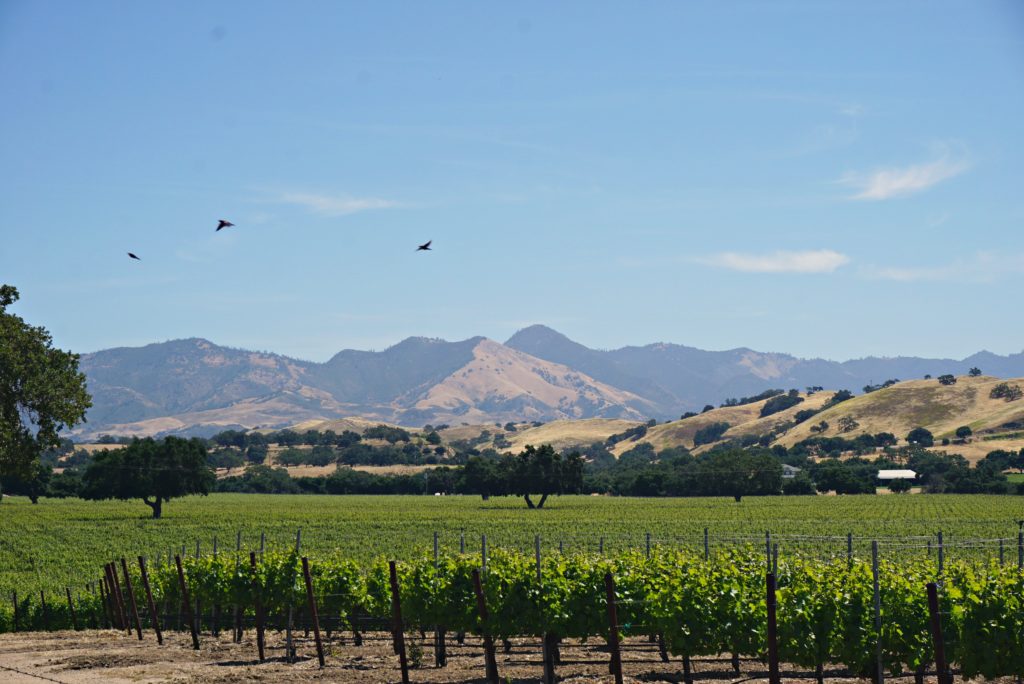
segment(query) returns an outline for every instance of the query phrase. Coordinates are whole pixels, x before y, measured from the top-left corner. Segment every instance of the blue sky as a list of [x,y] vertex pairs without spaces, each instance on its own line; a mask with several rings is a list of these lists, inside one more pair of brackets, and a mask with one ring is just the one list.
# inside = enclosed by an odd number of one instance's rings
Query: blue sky
[[[4,2],[0,12],[0,279],[21,289],[17,313],[50,329],[58,345],[82,352],[189,336],[322,361],[344,347],[381,349],[409,335],[503,338],[537,321],[595,348],[670,341],[711,349],[743,347],[838,359],[896,354],[962,356],[983,348],[1004,354],[1024,348],[1020,298],[1024,258],[1024,4],[1016,2],[675,2],[661,3]],[[214,234],[219,217],[238,225]],[[431,238],[434,252],[413,252]]]

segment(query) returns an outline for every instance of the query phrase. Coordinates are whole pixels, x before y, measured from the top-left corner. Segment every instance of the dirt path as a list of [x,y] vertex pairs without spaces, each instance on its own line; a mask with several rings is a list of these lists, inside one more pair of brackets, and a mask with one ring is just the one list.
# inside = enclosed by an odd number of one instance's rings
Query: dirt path
[[[188,634],[167,633],[164,646],[158,646],[150,633],[141,642],[118,631],[51,632],[0,635],[0,681],[9,684],[39,684],[46,681],[68,684],[90,683],[287,682],[330,682],[362,684],[400,682],[399,664],[387,634],[369,634],[361,647],[336,638],[327,645],[327,668],[318,669],[313,639],[297,638],[298,663],[285,663],[282,634],[268,634],[268,663],[258,664],[253,634],[248,634],[241,644],[233,644],[225,634],[219,640],[207,635],[201,638],[201,650],[193,651]],[[434,669],[431,635],[425,641],[410,635],[410,661],[422,661],[409,674],[414,684],[483,684],[484,664],[479,640],[467,638],[465,645],[449,644],[449,666]],[[627,682],[682,682],[682,664],[677,657],[669,663],[661,663],[656,647],[645,639],[629,639],[623,645],[623,659]],[[596,682],[611,684],[615,679],[608,674],[608,657],[599,638],[587,645],[564,644],[558,673],[564,683]],[[541,661],[539,641],[515,639],[509,652],[498,646],[498,665],[502,683],[523,684],[541,681]],[[693,662],[693,678],[699,682],[767,682],[766,666],[756,661],[743,660],[738,676],[727,660],[700,659]],[[793,668],[783,668],[784,681],[798,679],[813,682],[813,673]],[[829,682],[862,682],[836,670],[825,672]],[[891,680],[910,684],[912,677]]]

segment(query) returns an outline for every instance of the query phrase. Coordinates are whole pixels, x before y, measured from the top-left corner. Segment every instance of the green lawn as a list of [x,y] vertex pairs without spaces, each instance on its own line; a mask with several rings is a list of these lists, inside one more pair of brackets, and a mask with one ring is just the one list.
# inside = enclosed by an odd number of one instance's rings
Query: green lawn
[[[1024,518],[1024,498],[1005,496],[917,495],[785,497],[745,498],[740,504],[728,499],[640,499],[576,496],[551,498],[545,510],[527,510],[521,499],[499,498],[486,502],[477,497],[216,495],[175,500],[164,507],[164,519],[152,520],[142,502],[92,502],[46,499],[33,506],[26,499],[5,497],[0,505],[0,592],[78,586],[98,577],[103,562],[124,556],[167,554],[184,546],[191,555],[199,541],[201,553],[210,553],[215,535],[222,553],[233,553],[237,533],[241,531],[243,549],[258,548],[261,531],[271,547],[294,545],[297,528],[302,528],[302,547],[311,553],[337,549],[361,561],[380,555],[402,558],[430,551],[434,531],[439,532],[442,549],[458,551],[461,531],[465,533],[467,552],[479,553],[484,532],[489,544],[531,549],[534,535],[541,534],[545,553],[556,552],[561,541],[566,549],[597,551],[603,536],[606,551],[643,547],[649,531],[654,544],[683,544],[702,548],[704,527],[708,527],[712,547],[748,543],[763,546],[766,529],[777,535],[782,554],[797,547],[819,554],[845,553],[845,540],[837,537],[853,532],[857,553],[866,553],[871,537],[887,541],[921,534],[910,549],[883,543],[883,553],[927,553],[925,536],[943,530],[947,543],[966,538],[1009,538],[1005,557],[1016,559],[1017,520]],[[790,538],[785,535],[836,535],[836,539]],[[989,544],[987,552],[994,555],[998,548]]]

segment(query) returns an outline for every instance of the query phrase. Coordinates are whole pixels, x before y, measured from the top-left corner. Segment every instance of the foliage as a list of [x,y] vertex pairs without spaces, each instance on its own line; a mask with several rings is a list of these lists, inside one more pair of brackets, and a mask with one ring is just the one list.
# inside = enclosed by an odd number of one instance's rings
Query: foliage
[[[472,555],[442,553],[437,559],[421,555],[396,564],[404,621],[409,629],[426,631],[440,625],[449,630],[504,638],[518,635],[584,639],[607,634],[604,575],[613,575],[621,632],[626,636],[661,633],[668,651],[675,656],[698,657],[730,652],[760,658],[765,650],[767,613],[763,555],[751,548],[719,549],[706,561],[702,554],[654,546],[650,554],[632,550],[605,557],[583,554],[544,553],[538,566],[530,554],[495,550],[481,575],[490,617],[483,624],[476,614],[471,577],[480,560]],[[874,626],[871,564],[866,559],[840,556],[827,560],[792,554],[779,557],[777,601],[778,643],[782,661],[815,668],[842,663],[858,676],[869,675],[880,652],[885,671],[894,676],[928,665],[932,654],[925,586],[936,579],[932,567],[883,559],[878,566],[882,630]],[[940,599],[947,657],[966,678],[1012,676],[1024,667],[1024,576],[1014,566],[954,559],[948,562],[941,582]],[[306,602],[298,552],[263,553],[254,570],[245,558],[231,553],[182,560],[189,594],[202,605],[239,605],[250,612],[257,597],[271,616]],[[362,568],[340,554],[312,555],[309,569],[322,618],[351,626],[356,614],[387,621],[391,612],[388,560],[382,556]],[[157,604],[176,605],[181,599],[175,565],[157,562],[149,566]],[[29,598],[19,601],[19,629],[43,627],[42,607]],[[60,601],[52,602],[45,617],[51,628],[67,628],[71,621]],[[100,621],[101,609],[95,597],[79,597],[78,611],[83,620]],[[10,631],[13,611],[5,602],[0,609],[0,631]],[[138,588],[138,569],[131,568]]]
[[729,428],[730,424],[726,422],[713,422],[697,430],[693,436],[694,445],[698,446],[714,442],[720,439]]
[[768,389],[756,395],[748,397],[726,399],[721,405],[723,407],[730,407],[749,404],[784,394],[785,390],[779,389]]
[[926,448],[932,447],[934,443],[934,439],[932,433],[923,427],[916,427],[909,432],[906,437],[906,441],[910,444]]
[[937,379],[940,384],[947,386],[956,384],[956,377],[951,374],[946,374],[940,375]]
[[803,402],[804,399],[794,394],[784,394],[770,398],[762,407],[760,413],[760,417],[765,417],[782,411]]
[[152,508],[153,518],[161,518],[162,503],[189,494],[207,494],[213,487],[215,476],[207,464],[207,452],[202,440],[167,437],[160,441],[150,438],[133,440],[128,446],[113,451],[105,450],[97,453],[83,475],[83,497],[90,499],[140,499]]
[[897,379],[889,379],[884,382],[875,386],[870,384],[863,387],[863,392],[866,394],[895,385],[900,381]]
[[823,405],[822,410],[824,410],[843,402],[853,398],[853,394],[848,390],[841,390],[834,393],[832,397]]
[[994,399],[1001,398],[1008,402],[1020,399],[1024,394],[1019,385],[1013,385],[1003,382],[995,385],[990,392],[989,396]]
[[6,309],[20,298],[17,289],[9,285],[0,285],[0,475],[31,477],[33,465],[45,450],[60,446],[59,432],[82,422],[92,401],[86,389],[86,378],[78,369],[79,355],[53,348],[51,335],[43,328],[29,325],[23,319]]
[[837,427],[840,433],[847,433],[859,428],[859,423],[850,416],[841,416],[837,421]]

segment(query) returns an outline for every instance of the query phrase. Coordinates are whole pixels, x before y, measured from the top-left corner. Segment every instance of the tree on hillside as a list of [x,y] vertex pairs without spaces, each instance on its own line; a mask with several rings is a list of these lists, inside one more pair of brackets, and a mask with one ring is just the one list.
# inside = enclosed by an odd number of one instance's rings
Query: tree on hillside
[[17,288],[0,284],[0,476],[15,477],[31,477],[33,465],[44,451],[60,446],[59,432],[82,422],[92,401],[86,389],[85,377],[78,369],[79,355],[53,348],[51,335],[43,328],[29,325],[20,317],[8,312],[6,308],[19,299]]
[[968,426],[961,426],[956,429],[955,433],[957,438],[963,440],[969,437],[973,434],[972,429]]
[[973,377],[977,377],[981,375],[982,371],[977,367],[972,367],[969,371],[969,376]]
[[707,425],[696,431],[693,438],[695,447],[705,444],[709,444],[719,440],[730,427],[730,424],[726,422],[715,422]]
[[203,441],[195,438],[188,440],[175,437],[167,437],[159,442],[151,438],[137,439],[122,449],[98,452],[83,476],[83,498],[96,500],[107,499],[129,500],[138,498],[151,507],[154,519],[162,516],[162,504],[170,499],[191,494],[208,494],[216,481],[213,471],[207,464],[207,453]]
[[[549,495],[576,493],[582,490],[583,474],[583,458],[575,452],[565,456],[556,452],[551,445],[543,445],[538,448],[528,445],[522,453],[514,457],[514,471],[510,489],[514,495],[523,496],[529,509],[543,507]],[[542,497],[535,505],[531,498],[531,494],[538,494]]]
[[841,416],[837,422],[837,426],[840,433],[847,433],[859,428],[859,423],[850,416]]
[[950,374],[944,374],[937,377],[939,383],[945,386],[948,386],[956,384],[956,379],[954,375]]
[[934,443],[933,433],[922,427],[916,427],[907,434],[906,441],[912,445],[927,448],[933,447]]

